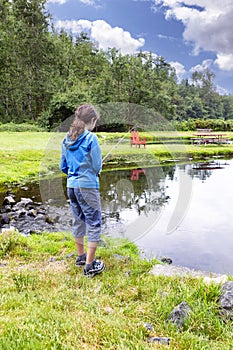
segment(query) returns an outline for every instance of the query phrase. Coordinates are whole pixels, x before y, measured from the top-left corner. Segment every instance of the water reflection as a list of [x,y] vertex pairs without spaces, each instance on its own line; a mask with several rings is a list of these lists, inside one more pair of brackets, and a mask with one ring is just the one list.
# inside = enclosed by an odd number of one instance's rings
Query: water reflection
[[135,208],[139,215],[142,211],[147,212],[151,210],[156,211],[165,203],[167,202],[168,198],[165,193],[164,181],[166,177],[165,168],[159,167],[154,168],[138,169],[106,172],[102,174],[100,182],[101,191],[101,195],[103,202],[103,211],[109,211],[118,212],[125,208]]
[[[233,245],[231,211],[231,206],[233,195],[232,183],[233,167],[233,161],[216,160],[197,163],[183,164],[172,166],[157,167],[146,169],[134,169],[130,171],[104,173],[101,183],[101,190],[103,201],[104,225],[105,233],[112,236],[128,237],[136,242],[145,252],[149,256],[168,256],[172,258],[175,264],[189,267],[223,273],[233,273],[233,258],[230,252]],[[166,228],[174,213],[181,218],[180,211],[187,214],[180,221],[172,232],[168,236]],[[191,180],[192,186],[192,198],[190,203],[180,202],[177,210],[177,199],[180,195],[184,197]],[[184,176],[184,180],[180,186],[180,176]]]
[[[168,256],[172,258],[175,264],[192,268],[207,270],[220,273],[226,273],[233,274],[233,259],[232,255],[233,237],[232,209],[231,209],[233,194],[232,178],[233,174],[233,160],[225,161],[220,159],[220,161],[191,164],[176,167],[173,181],[168,180],[166,183],[167,187],[167,194],[170,198],[169,202],[164,208],[161,214],[159,222],[145,236],[140,238],[137,243],[140,247],[144,249],[147,255],[160,256]],[[186,215],[181,223],[176,228],[171,235],[167,235],[164,227],[172,214],[174,207],[174,200],[177,195],[177,188],[175,179],[178,170],[182,168],[192,179],[192,198],[188,209]]]
[[[157,219],[162,207],[168,202],[169,198],[166,194],[165,180],[167,175],[165,167],[163,168],[158,166],[153,168],[103,172],[100,182],[102,204],[104,232],[111,236],[129,237],[129,224],[137,222],[143,217],[147,219],[144,225],[143,232],[150,222],[148,219],[149,214],[153,212],[153,222]],[[139,235],[141,235],[142,230],[138,231],[138,229],[134,227],[133,239]],[[172,170],[169,166],[169,173],[173,172],[175,168]]]
[[192,168],[190,172],[189,173],[191,177],[197,177],[201,180],[204,181],[209,177],[212,175],[213,170],[222,169],[229,164],[225,161],[221,161],[217,160],[219,161],[212,161],[196,163],[197,164],[192,165]]
[[134,169],[130,171],[130,179],[131,181],[135,181],[139,180],[139,177],[141,174],[146,175],[146,170],[144,169]]

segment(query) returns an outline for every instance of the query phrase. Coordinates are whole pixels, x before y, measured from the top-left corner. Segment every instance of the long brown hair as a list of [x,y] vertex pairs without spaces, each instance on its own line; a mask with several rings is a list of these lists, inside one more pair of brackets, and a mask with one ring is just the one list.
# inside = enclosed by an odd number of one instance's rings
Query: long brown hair
[[96,120],[100,118],[98,113],[93,106],[88,104],[83,104],[85,105],[80,105],[75,112],[75,117],[73,122],[70,127],[69,132],[69,136],[72,141],[76,140],[80,134],[84,132],[86,124],[91,123],[92,119]]

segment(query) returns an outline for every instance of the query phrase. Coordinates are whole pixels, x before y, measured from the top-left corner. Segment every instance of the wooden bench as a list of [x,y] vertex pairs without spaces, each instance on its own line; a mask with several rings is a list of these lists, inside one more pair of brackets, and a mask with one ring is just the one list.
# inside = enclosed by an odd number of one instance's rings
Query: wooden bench
[[140,149],[140,145],[144,145],[144,149],[146,146],[146,138],[142,139],[139,136],[138,132],[137,131],[133,131],[131,132],[130,141],[130,147],[132,147],[132,145],[136,145],[136,148],[138,145]]

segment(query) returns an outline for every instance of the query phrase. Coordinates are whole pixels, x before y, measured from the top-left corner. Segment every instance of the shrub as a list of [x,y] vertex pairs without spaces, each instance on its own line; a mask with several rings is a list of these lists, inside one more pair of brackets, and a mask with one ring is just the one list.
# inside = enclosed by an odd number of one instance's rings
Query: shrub
[[197,129],[211,129],[214,131],[233,131],[233,120],[215,119],[202,119],[196,118],[198,119],[189,118],[191,119],[180,121],[174,121],[173,124],[174,128],[179,131],[194,131]]
[[27,123],[17,124],[10,122],[11,123],[1,124],[0,125],[0,132],[25,132],[29,131],[36,132],[46,131],[46,129],[39,126],[35,124],[31,124]]

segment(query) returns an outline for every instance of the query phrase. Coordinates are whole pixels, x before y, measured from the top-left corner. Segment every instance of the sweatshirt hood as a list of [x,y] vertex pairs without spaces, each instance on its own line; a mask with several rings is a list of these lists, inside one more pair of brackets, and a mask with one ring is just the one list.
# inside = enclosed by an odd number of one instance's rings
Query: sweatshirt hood
[[72,150],[77,150],[82,142],[90,132],[86,130],[75,140],[73,142],[68,135],[68,133],[66,136],[64,140],[63,139],[63,144],[65,147],[65,148],[74,151]]

